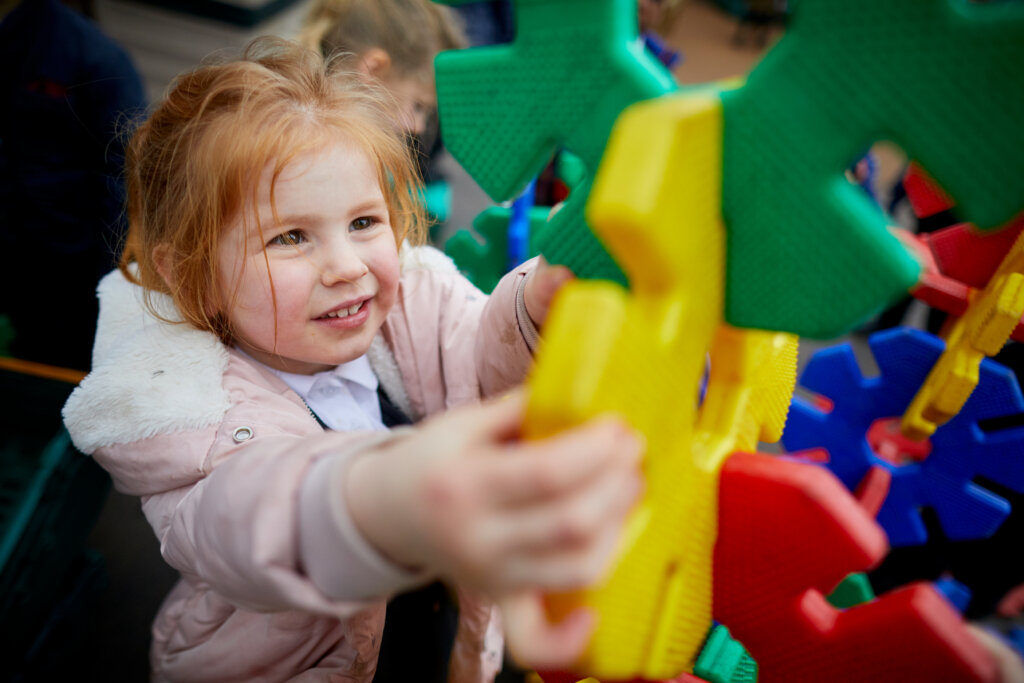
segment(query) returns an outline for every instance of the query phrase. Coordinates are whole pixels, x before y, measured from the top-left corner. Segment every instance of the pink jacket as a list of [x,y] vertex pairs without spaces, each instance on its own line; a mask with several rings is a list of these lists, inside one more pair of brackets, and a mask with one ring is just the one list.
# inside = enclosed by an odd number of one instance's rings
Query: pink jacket
[[[159,539],[163,557],[183,577],[162,605],[153,627],[152,667],[154,681],[371,681],[375,670],[387,596],[432,578],[411,575],[390,564],[362,539],[333,495],[347,459],[389,438],[386,432],[323,432],[298,396],[276,376],[223,345],[211,334],[159,321],[141,307],[141,291],[115,271],[99,285],[101,307],[92,372],[73,393],[64,409],[65,422],[77,447],[110,471],[118,491],[140,496],[144,512]],[[523,312],[520,292],[529,264],[507,275],[488,299],[460,276],[446,257],[431,248],[404,249],[399,298],[368,355],[387,394],[415,419],[504,391],[522,381],[529,366],[536,332]],[[459,590],[460,620],[450,667],[451,681],[490,681],[501,666],[502,641],[494,607]],[[344,599],[323,588],[332,581],[336,587],[338,552],[357,574]],[[168,311],[169,300],[158,297],[157,305]]]

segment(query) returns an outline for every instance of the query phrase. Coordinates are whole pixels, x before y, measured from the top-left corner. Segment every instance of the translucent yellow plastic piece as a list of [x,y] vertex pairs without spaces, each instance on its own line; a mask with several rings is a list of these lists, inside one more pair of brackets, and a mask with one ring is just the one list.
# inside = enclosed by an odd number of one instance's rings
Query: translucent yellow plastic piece
[[979,369],[982,359],[999,352],[1008,339],[1024,312],[1024,233],[1015,242],[984,290],[977,292],[973,295],[965,314],[954,323],[946,338],[946,348],[913,399],[902,419],[901,428],[904,435],[916,441],[927,439],[939,427],[960,411],[979,381]]
[[[543,437],[606,412],[618,413],[647,438],[645,496],[628,521],[617,561],[603,585],[590,590],[549,596],[550,615],[555,621],[582,604],[596,610],[599,620],[591,642],[572,670],[601,679],[667,679],[691,669],[711,624],[713,547],[716,535],[718,472],[723,459],[739,445],[752,448],[758,436],[781,434],[782,423],[795,376],[795,341],[770,334],[722,327],[725,234],[720,214],[721,106],[716,94],[666,96],[630,107],[621,115],[609,142],[586,209],[589,223],[629,276],[631,292],[609,282],[575,281],[560,294],[545,325],[545,336],[531,380],[525,431],[528,437]],[[722,346],[715,356],[705,406],[716,406],[699,416],[699,393],[708,353],[717,337]],[[773,397],[763,403],[758,394]]]

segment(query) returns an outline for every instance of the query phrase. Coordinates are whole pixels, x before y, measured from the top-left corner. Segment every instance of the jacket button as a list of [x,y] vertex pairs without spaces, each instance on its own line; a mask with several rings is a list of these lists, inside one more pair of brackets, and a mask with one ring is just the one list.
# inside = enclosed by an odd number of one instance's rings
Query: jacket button
[[250,440],[254,435],[253,430],[248,427],[239,427],[234,430],[232,437],[236,443],[241,443]]

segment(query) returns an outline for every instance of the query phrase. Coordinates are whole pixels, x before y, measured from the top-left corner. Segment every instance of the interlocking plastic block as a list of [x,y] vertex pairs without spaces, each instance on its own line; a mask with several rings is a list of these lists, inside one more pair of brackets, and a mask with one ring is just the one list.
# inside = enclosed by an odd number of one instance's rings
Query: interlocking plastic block
[[[711,623],[711,557],[715,536],[717,471],[721,461],[740,441],[780,429],[786,400],[760,403],[761,395],[787,395],[787,345],[737,330],[720,333],[724,237],[718,209],[721,115],[717,95],[667,97],[634,105],[624,112],[613,132],[587,208],[592,225],[630,275],[631,292],[611,282],[574,281],[560,294],[545,326],[546,341],[537,356],[524,429],[527,436],[545,436],[605,412],[618,413],[646,438],[646,495],[628,521],[618,559],[605,583],[595,589],[547,598],[555,620],[577,606],[588,605],[600,615],[595,635],[573,671],[603,679],[667,679],[691,670]],[[717,409],[696,414],[708,349],[719,336],[732,342],[722,357],[735,360],[712,367],[705,404]],[[763,348],[765,356],[747,357]]]
[[871,449],[867,436],[874,422],[900,416],[942,352],[942,341],[924,332],[908,328],[897,328],[870,336],[869,344],[881,374],[875,377],[863,377],[849,344],[823,349],[810,359],[800,379],[800,385],[831,400],[831,411],[799,396],[794,398],[782,441],[789,452],[822,447],[829,453],[828,467],[848,489],[855,490],[872,467],[885,468],[892,476],[888,494],[877,516],[894,546],[918,545],[928,538],[919,510],[924,507],[934,508],[945,535],[952,540],[983,538],[995,531],[1010,511],[1007,502],[975,481],[979,475],[1015,491],[1024,491],[1024,426],[986,432],[978,425],[990,419],[1024,412],[1024,402],[1014,374],[991,359],[981,362],[979,385],[958,415],[936,431],[930,440],[930,453],[921,461],[894,462]]
[[[694,674],[685,673],[664,683],[752,683],[757,682],[757,664],[742,645],[732,637],[725,625],[715,624],[710,631],[694,666]],[[590,678],[580,681],[577,675],[567,672],[538,672],[543,683],[599,683],[596,679]],[[644,679],[632,679],[631,683],[643,683]]]
[[830,338],[846,331],[914,286],[919,268],[886,229],[889,218],[844,177],[844,170],[878,139],[896,143],[929,170],[955,200],[965,218],[988,230],[1007,222],[1024,204],[1024,127],[1020,123],[1024,92],[1019,64],[1024,63],[1024,5],[1018,2],[970,3],[959,0],[803,0],[795,5],[785,36],[748,76],[745,87],[723,94],[724,114],[723,211],[728,229],[727,320],[737,326],[791,331],[807,337]]
[[[956,224],[934,232],[917,235],[916,239],[925,251],[926,262],[920,283],[912,292],[915,297],[934,307],[956,316],[963,316],[975,290],[986,287],[1003,259],[1024,229],[1024,214],[1020,214],[1005,228],[989,233],[982,233],[969,223]],[[1024,341],[1024,324],[1018,322],[1011,336],[1015,341]]]
[[728,626],[757,661],[761,683],[819,683],[823,681],[877,682],[934,681],[996,681],[997,670],[986,650],[970,636],[956,611],[928,584],[916,584],[882,596],[869,603],[843,610],[836,609],[823,597],[851,572],[864,570],[878,562],[886,552],[885,534],[826,469],[765,455],[735,453],[721,469],[719,538],[715,551],[715,618]]
[[[591,676],[581,680],[578,675],[567,672],[534,672],[531,677],[527,679],[528,683],[602,683]],[[627,683],[714,683],[688,673],[684,673],[679,676],[670,680],[660,681],[651,681],[639,678],[632,679]],[[615,683],[610,680],[603,683]]]
[[[508,238],[508,228],[512,209],[495,206],[484,210],[474,219],[472,231],[464,229],[458,231],[449,238],[445,245],[445,251],[455,262],[461,272],[481,290],[488,293],[492,291],[502,276],[507,272]],[[528,256],[532,257],[539,253],[536,236],[541,227],[547,222],[550,207],[532,207],[527,213],[529,223]]]
[[958,612],[962,614],[966,611],[971,599],[971,591],[967,586],[951,577],[941,577],[932,583],[938,592],[943,595]]
[[1024,314],[1024,236],[1018,236],[984,289],[971,299],[967,310],[954,324],[945,336],[946,348],[930,372],[903,416],[901,427],[904,434],[914,440],[924,440],[960,410],[978,384],[978,368],[983,358],[997,354],[1003,347]]
[[591,175],[575,188],[562,209],[539,234],[541,250],[549,261],[568,265],[579,277],[612,279],[624,284],[625,276],[587,226],[582,215],[594,173],[615,119],[628,104],[675,90],[670,74],[637,41],[636,0],[515,0],[516,36],[513,43],[446,52],[438,55],[435,64],[441,126],[446,147],[491,198],[501,202],[516,196],[541,170],[558,147],[564,147],[584,161]]
[[869,602],[875,598],[875,594],[867,575],[862,572],[856,572],[846,577],[827,597],[828,602],[833,606],[840,609],[852,607]]
[[752,683],[757,681],[757,664],[742,645],[732,637],[727,627],[718,623],[711,630],[694,667],[695,674],[709,683]]
[[910,163],[902,179],[903,184],[914,215],[920,219],[929,217],[947,210],[953,207],[953,201],[930,176],[917,163]]
[[[630,109],[616,126],[589,205],[593,224],[630,274],[632,293],[611,282],[579,280],[569,284],[558,297],[545,325],[546,341],[537,354],[524,430],[528,437],[548,435],[606,412],[618,413],[647,438],[645,497],[628,521],[617,562],[602,587],[548,598],[554,620],[583,603],[601,615],[595,633],[574,671],[601,679],[668,679],[691,669],[711,624],[711,556],[715,535],[717,476],[721,450],[700,447],[695,436],[697,398],[707,353],[720,318],[724,236],[717,218],[716,191],[721,117],[716,99],[655,103]],[[701,181],[669,186],[660,179],[685,161],[682,172],[701,177]],[[676,128],[667,124],[685,113],[688,126]],[[689,221],[715,229],[679,229]]]
[[1024,228],[1024,213],[1005,227],[996,231],[982,232],[969,223],[958,224],[934,232],[921,234],[917,237],[928,246],[934,256],[938,269],[945,275],[976,289],[984,289]]

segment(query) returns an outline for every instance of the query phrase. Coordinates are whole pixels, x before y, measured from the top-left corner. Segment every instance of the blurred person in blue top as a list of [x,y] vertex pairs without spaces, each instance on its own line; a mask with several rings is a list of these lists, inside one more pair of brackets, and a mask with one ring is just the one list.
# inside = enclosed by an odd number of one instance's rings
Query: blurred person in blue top
[[126,129],[128,121],[143,114],[146,104],[142,81],[126,53],[87,18],[56,0],[32,0],[0,3],[0,98],[0,314],[7,317],[15,333],[9,352],[17,358],[88,370],[97,314],[95,287],[101,277],[114,267],[124,233],[122,165],[124,148],[117,130]]

